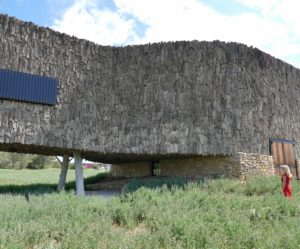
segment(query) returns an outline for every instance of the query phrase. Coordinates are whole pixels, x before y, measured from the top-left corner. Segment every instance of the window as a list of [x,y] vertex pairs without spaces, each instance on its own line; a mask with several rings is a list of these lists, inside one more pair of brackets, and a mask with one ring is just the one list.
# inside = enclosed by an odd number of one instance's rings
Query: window
[[159,162],[153,162],[152,165],[152,176],[159,176],[160,174],[160,166]]

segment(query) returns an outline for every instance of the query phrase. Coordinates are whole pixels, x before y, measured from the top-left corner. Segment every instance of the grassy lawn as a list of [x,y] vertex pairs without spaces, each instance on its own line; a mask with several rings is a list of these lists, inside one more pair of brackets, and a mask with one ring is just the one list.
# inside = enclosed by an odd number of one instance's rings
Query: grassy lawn
[[[55,192],[58,184],[60,169],[50,169],[34,170],[24,169],[20,170],[8,169],[0,169],[0,193],[21,194],[42,194]],[[85,184],[88,184],[96,182],[106,177],[108,173],[101,170],[88,169],[84,169],[83,173],[85,180]],[[67,174],[66,187],[67,190],[74,190],[75,186],[75,170],[69,169]]]
[[[21,170],[7,169],[0,169],[0,186],[7,185],[17,185],[40,184],[57,184],[59,179],[60,169],[53,169],[33,170],[25,169]],[[83,173],[85,178],[95,175],[102,171],[91,169],[84,169]],[[74,181],[75,179],[75,170],[69,169],[67,176],[67,182]]]
[[[22,195],[0,194],[0,248],[7,249],[24,248],[28,249],[47,248],[68,248],[72,249],[97,248],[188,248],[226,248],[230,249],[241,248],[257,248],[261,249],[278,248],[295,249],[300,247],[300,185],[293,180],[293,192],[294,196],[292,200],[283,197],[280,188],[280,179],[276,176],[263,178],[249,179],[246,185],[242,185],[237,181],[225,179],[211,180],[202,180],[197,183],[190,183],[181,187],[174,186],[155,188],[153,184],[147,183],[152,189],[143,187],[131,193],[129,186],[127,194],[109,199],[102,199],[98,197],[76,197],[73,192],[30,194],[28,200]],[[22,178],[22,174],[17,173],[14,178]],[[39,179],[33,178],[36,184]],[[131,186],[135,185],[140,184],[136,182]]]

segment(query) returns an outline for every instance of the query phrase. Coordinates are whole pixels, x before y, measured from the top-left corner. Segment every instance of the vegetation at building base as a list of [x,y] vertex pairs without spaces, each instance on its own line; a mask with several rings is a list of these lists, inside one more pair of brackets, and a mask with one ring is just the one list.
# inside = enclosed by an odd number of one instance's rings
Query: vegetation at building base
[[99,197],[76,197],[73,192],[68,192],[37,195],[30,195],[28,199],[21,195],[0,194],[0,248],[111,248],[242,248],[299,248],[300,240],[300,232],[299,228],[300,220],[300,185],[293,180],[293,192],[294,196],[292,200],[282,197],[279,177],[264,178],[248,179],[247,184],[241,185],[239,181],[226,179],[217,179],[203,180],[181,186],[164,186],[152,189],[141,187],[137,191],[109,199],[103,199]]
[[152,177],[154,178],[149,178],[145,179],[141,178],[134,178],[127,183],[127,184],[123,186],[122,191],[122,193],[126,194],[129,193],[136,191],[140,188],[142,187],[150,189],[154,189],[163,187],[167,188],[178,187],[183,187],[188,183],[188,179],[181,177]]

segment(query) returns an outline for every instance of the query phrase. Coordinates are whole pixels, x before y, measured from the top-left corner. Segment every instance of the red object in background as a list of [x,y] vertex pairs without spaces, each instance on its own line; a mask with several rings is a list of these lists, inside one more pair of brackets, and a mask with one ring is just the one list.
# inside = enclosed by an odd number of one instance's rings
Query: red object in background
[[93,168],[93,163],[84,163],[84,167],[87,168]]
[[283,182],[283,178],[284,176],[286,180],[285,182],[285,186],[283,188],[283,192],[284,196],[289,197],[293,196],[292,195],[290,181],[291,183],[291,177],[290,177],[285,173],[284,173],[281,178],[282,183]]

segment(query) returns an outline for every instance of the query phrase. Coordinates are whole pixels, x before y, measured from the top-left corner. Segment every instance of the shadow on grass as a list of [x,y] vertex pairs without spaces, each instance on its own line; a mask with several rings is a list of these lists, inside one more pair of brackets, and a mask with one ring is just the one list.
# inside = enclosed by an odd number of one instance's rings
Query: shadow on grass
[[[0,185],[0,194],[1,194],[24,195],[25,197],[29,195],[39,195],[53,193],[57,192],[57,184],[49,184],[37,183],[39,184],[18,185]],[[99,182],[103,180],[109,176],[109,172],[102,172],[94,176],[88,177],[84,179],[84,184],[87,185]],[[66,191],[74,191],[76,185],[75,181],[67,182],[65,187]]]
[[27,185],[0,185],[0,194],[4,194],[21,195],[25,195],[25,196],[29,194],[32,195],[38,195],[51,193],[56,192],[57,185],[53,184],[31,184]]

